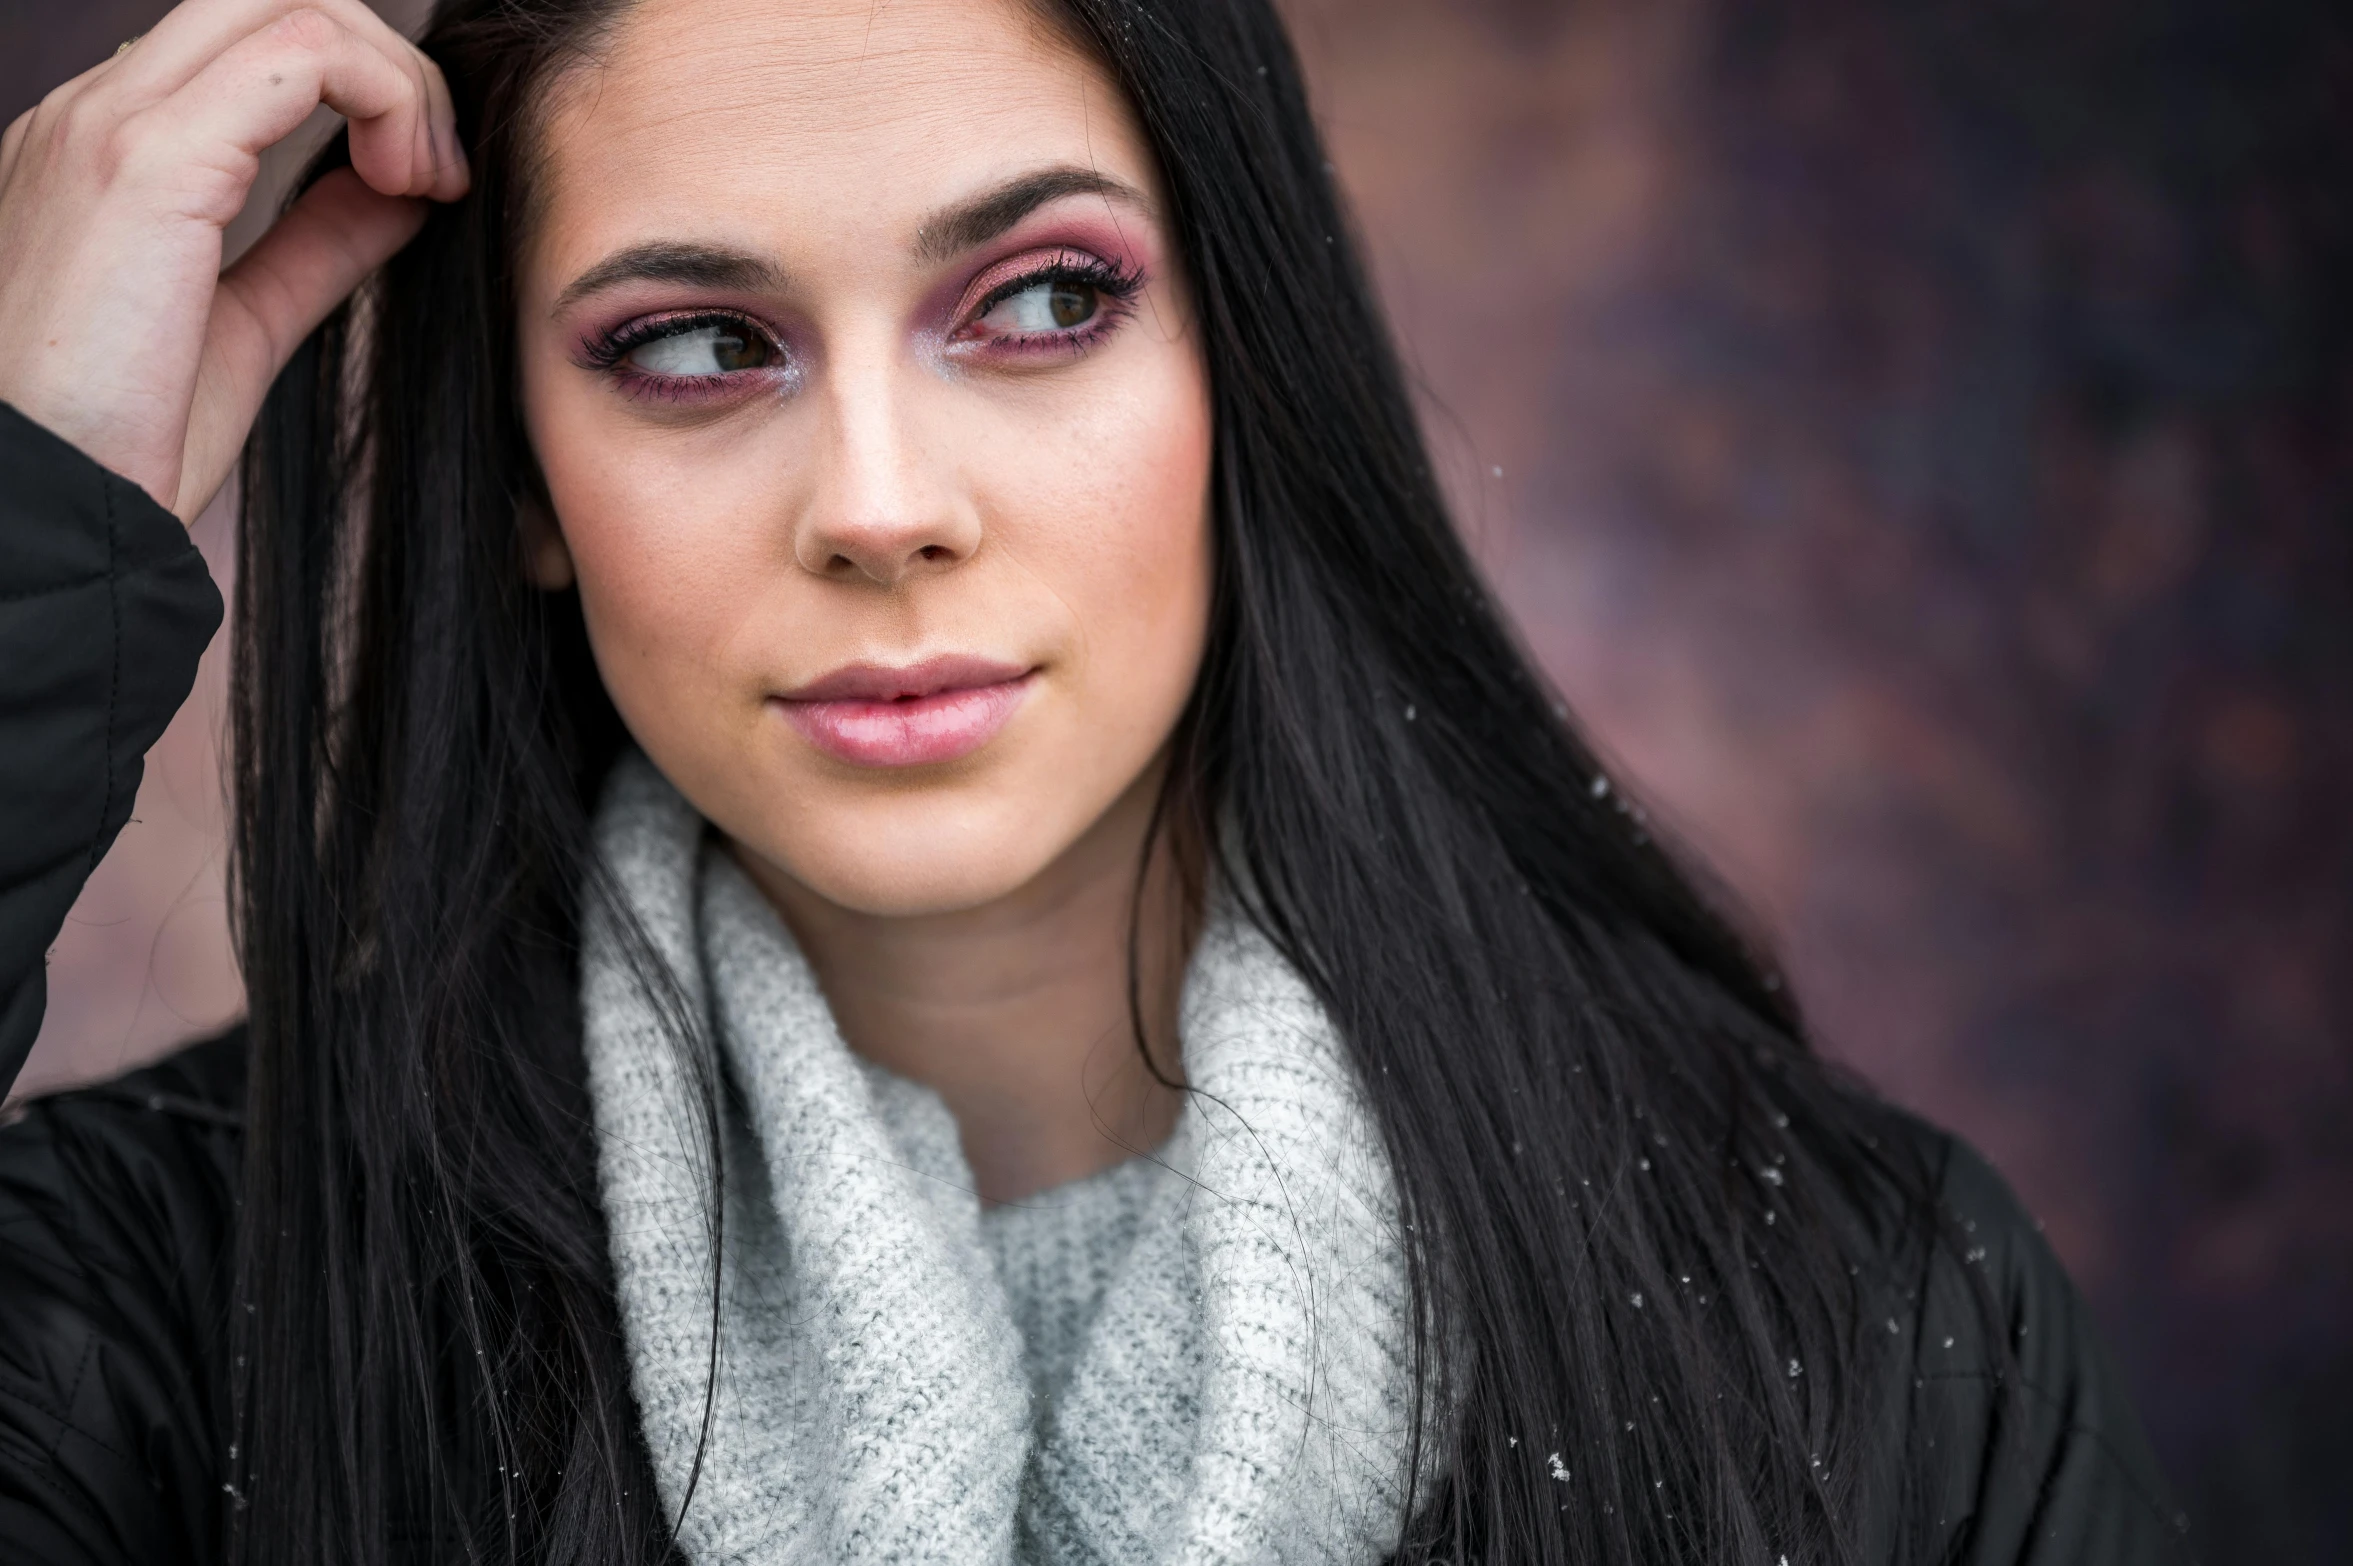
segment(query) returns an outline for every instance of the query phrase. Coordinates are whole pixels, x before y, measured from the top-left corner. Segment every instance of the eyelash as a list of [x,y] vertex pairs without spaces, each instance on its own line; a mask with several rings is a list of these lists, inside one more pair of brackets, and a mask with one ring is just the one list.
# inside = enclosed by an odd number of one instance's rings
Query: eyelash
[[998,341],[1019,351],[1081,352],[1098,341],[1124,319],[1144,285],[1142,273],[1094,255],[1068,251],[1045,264],[1027,270],[995,287],[966,316],[967,321],[977,322],[1006,300],[1046,283],[1076,283],[1096,290],[1104,305],[1095,319],[1071,331],[1008,336]]
[[[621,362],[640,348],[686,332],[699,332],[700,327],[737,327],[776,344],[776,335],[751,317],[732,310],[689,310],[681,315],[649,315],[597,333],[580,351],[593,369],[621,369]],[[673,381],[681,376],[650,376],[644,372],[636,372],[650,381]]]
[[[631,352],[664,338],[714,326],[746,331],[764,339],[781,355],[785,351],[774,334],[749,315],[734,311],[706,310],[638,319],[601,331],[582,347],[587,366],[613,377],[632,396],[680,402],[710,395],[754,370],[693,377],[668,376],[636,369],[626,362]],[[1095,319],[1068,332],[1010,335],[997,341],[1016,352],[1080,353],[1093,346],[1124,320],[1145,282],[1141,272],[1095,256],[1071,251],[994,287],[965,317],[975,323],[1005,301],[1044,283],[1077,283],[1097,290],[1104,304]]]

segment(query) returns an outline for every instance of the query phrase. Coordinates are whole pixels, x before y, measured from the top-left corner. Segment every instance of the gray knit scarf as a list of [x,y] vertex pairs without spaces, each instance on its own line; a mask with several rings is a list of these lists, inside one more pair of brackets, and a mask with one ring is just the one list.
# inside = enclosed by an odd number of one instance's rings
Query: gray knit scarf
[[1226,911],[1213,915],[1188,972],[1180,1028],[1192,1094],[1156,1171],[1063,1375],[1033,1382],[952,1119],[934,1093],[866,1064],[845,1046],[810,970],[771,907],[706,836],[698,814],[640,757],[617,768],[595,823],[600,856],[697,1024],[715,1035],[729,1088],[720,1151],[725,1240],[714,1382],[710,1178],[696,1091],[613,917],[591,910],[585,934],[583,996],[602,1185],[636,1395],[661,1490],[697,1565],[880,1562],[920,1566],[1373,1563],[1395,1548],[1404,1519],[1408,1342],[1403,1264],[1391,1179],[1350,1066],[1310,991],[1254,930]]

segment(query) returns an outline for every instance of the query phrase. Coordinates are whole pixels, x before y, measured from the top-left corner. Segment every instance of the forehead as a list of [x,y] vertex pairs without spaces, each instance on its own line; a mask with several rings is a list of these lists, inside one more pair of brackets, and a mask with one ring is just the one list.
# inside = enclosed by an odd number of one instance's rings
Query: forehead
[[903,239],[926,211],[1046,163],[1098,168],[1146,191],[1157,184],[1131,115],[1108,78],[1020,0],[643,0],[624,16],[596,57],[557,84],[544,132],[538,253],[604,247],[653,234],[751,242],[789,257],[829,239]]

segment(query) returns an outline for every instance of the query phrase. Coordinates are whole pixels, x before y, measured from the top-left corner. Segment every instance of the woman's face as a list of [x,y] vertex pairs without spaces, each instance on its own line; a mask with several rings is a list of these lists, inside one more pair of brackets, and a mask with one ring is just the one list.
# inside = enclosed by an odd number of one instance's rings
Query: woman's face
[[1209,605],[1207,382],[1152,160],[1116,88],[1011,0],[644,0],[556,95],[522,279],[520,342],[524,415],[555,513],[533,556],[543,586],[576,581],[600,674],[628,728],[658,767],[762,869],[850,910],[906,915],[974,907],[1029,883],[1124,801],[1142,797],[1196,676]]

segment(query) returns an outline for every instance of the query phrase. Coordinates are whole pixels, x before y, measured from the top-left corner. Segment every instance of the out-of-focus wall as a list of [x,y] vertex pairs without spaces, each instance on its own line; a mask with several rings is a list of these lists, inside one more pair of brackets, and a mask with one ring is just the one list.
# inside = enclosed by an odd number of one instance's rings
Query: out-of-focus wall
[[1776,933],[1827,1047],[1891,1094],[1966,1132],[2010,1174],[2086,1287],[2132,1375],[2209,1561],[2353,1561],[2353,1061],[2353,61],[2353,12],[2274,0],[2011,4],[1971,0],[1294,0],[1304,51],[1469,528],[1532,645],[1599,739]]
[[[2006,0],[1290,0],[1338,168],[1355,200],[1463,522],[1534,649],[1607,751],[1778,939],[1827,1047],[1892,1095],[1967,1133],[2007,1171],[2086,1287],[2134,1381],[2209,1562],[2315,1563],[2353,1559],[2353,1136],[2353,302],[2353,23],[2302,0],[2010,3]],[[29,1082],[107,1074],[237,1009],[219,910],[218,648],[195,700],[158,749],[137,814],[58,945],[50,1016]],[[99,0],[5,23],[0,118],[137,29],[154,6]],[[223,569],[219,515],[198,532]]]

